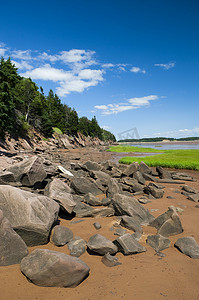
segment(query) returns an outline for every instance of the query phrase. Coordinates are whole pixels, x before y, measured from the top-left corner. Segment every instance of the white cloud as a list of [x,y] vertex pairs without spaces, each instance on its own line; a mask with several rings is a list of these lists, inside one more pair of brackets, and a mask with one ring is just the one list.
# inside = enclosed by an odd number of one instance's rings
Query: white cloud
[[27,72],[20,74],[25,77],[30,77],[33,79],[47,80],[60,83],[59,84],[59,85],[56,89],[58,96],[65,96],[70,93],[73,92],[82,92],[86,89],[90,87],[98,85],[99,81],[103,81],[103,70],[96,70],[88,69],[80,70],[79,72],[75,73],[72,71],[66,71],[62,69],[59,69],[52,67],[48,64],[47,64],[42,67],[36,68],[30,71],[25,71]]
[[14,58],[25,60],[32,60],[31,51],[32,50],[15,50],[11,52],[11,57]]
[[115,103],[106,105],[96,105],[95,108],[102,111],[102,115],[106,115],[117,114],[121,112],[130,110],[137,109],[141,107],[148,106],[150,105],[150,101],[154,100],[158,100],[160,97],[156,95],[149,95],[149,96],[133,98],[129,99],[124,103],[120,103],[116,104]]
[[106,64],[102,64],[103,69],[104,68],[109,68],[107,69],[112,68],[115,66],[115,65],[111,63],[104,63]]
[[194,127],[196,128],[188,129],[182,129],[169,131],[163,132],[154,133],[153,136],[159,136],[172,137],[176,138],[180,137],[197,136],[199,136],[199,127]]
[[134,73],[141,73],[146,74],[146,71],[145,70],[138,67],[134,67],[136,66],[133,67],[129,70]]
[[12,63],[15,64],[16,68],[23,70],[26,69],[24,70],[29,70],[33,69],[33,66],[27,63],[27,61],[23,61],[23,60],[20,62],[19,62],[12,60]]
[[109,126],[105,125],[101,127],[106,130],[110,130],[112,128]]
[[166,64],[154,64],[154,66],[162,67],[163,69],[168,70],[171,68],[173,68],[175,66],[175,62],[170,62]]
[[1,48],[1,44],[0,47],[0,56],[4,56],[6,51],[8,50],[5,48]]

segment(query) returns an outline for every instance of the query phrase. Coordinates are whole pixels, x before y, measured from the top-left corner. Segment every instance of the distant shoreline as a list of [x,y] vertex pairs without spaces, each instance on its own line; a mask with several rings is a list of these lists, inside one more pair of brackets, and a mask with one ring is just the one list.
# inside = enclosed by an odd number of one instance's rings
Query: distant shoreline
[[157,145],[159,144],[168,145],[173,144],[177,145],[181,144],[182,145],[191,144],[189,145],[195,144],[199,144],[199,140],[191,141],[172,141],[167,140],[167,141],[151,142],[118,142],[119,145],[123,145],[125,144],[129,145],[146,144],[144,145],[151,144]]

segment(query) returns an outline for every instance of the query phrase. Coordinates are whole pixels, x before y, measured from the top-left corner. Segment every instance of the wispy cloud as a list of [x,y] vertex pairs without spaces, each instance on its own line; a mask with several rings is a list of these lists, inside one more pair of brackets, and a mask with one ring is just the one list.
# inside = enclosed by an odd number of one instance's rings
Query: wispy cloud
[[175,62],[170,62],[166,64],[161,64],[163,63],[159,64],[154,64],[154,66],[161,67],[166,70],[170,70],[168,69],[175,67]]
[[182,129],[170,131],[162,132],[157,132],[152,135],[154,136],[172,137],[176,138],[178,137],[193,136],[199,136],[199,127],[194,127],[196,128],[188,129]]
[[102,115],[106,115],[117,114],[121,112],[122,112],[148,106],[150,105],[150,101],[157,100],[161,98],[163,98],[156,95],[149,95],[149,96],[133,98],[128,99],[125,103],[121,103],[115,104],[116,103],[105,105],[97,105],[96,104],[95,109],[102,111]]
[[6,49],[5,44],[0,42],[0,56],[4,56],[7,50],[7,47]]
[[134,67],[136,66],[133,67],[129,70],[134,73],[141,73],[146,74],[146,70],[142,69],[138,67]]

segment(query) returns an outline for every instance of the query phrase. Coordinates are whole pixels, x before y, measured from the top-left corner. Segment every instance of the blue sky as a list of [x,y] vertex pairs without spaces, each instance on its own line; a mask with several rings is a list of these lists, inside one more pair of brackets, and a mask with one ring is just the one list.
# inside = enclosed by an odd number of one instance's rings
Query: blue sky
[[43,87],[46,95],[51,87],[59,96],[63,102],[76,109],[79,115],[91,118],[95,115],[100,125],[114,133],[118,139],[118,134],[136,127],[140,137],[168,136],[172,137],[199,136],[199,0],[150,0],[113,0],[109,0],[37,1],[13,1],[1,2],[0,37],[0,55],[6,57],[10,56],[18,68],[21,75],[25,77],[31,77],[38,85]]

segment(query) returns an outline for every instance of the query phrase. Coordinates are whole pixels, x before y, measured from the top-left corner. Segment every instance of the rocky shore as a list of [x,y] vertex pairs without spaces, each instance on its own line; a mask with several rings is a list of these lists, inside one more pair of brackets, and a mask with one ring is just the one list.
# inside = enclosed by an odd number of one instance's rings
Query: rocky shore
[[116,164],[113,157],[118,154],[106,152],[106,145],[87,145],[87,147],[66,149],[53,147],[35,146],[23,151],[2,148],[0,159],[0,272],[2,299],[63,299],[128,299],[160,299],[164,297],[171,299],[198,299],[199,241],[198,227],[199,213],[199,172],[176,170],[167,170],[160,167],[150,168],[143,163],[134,163],[129,166]]

